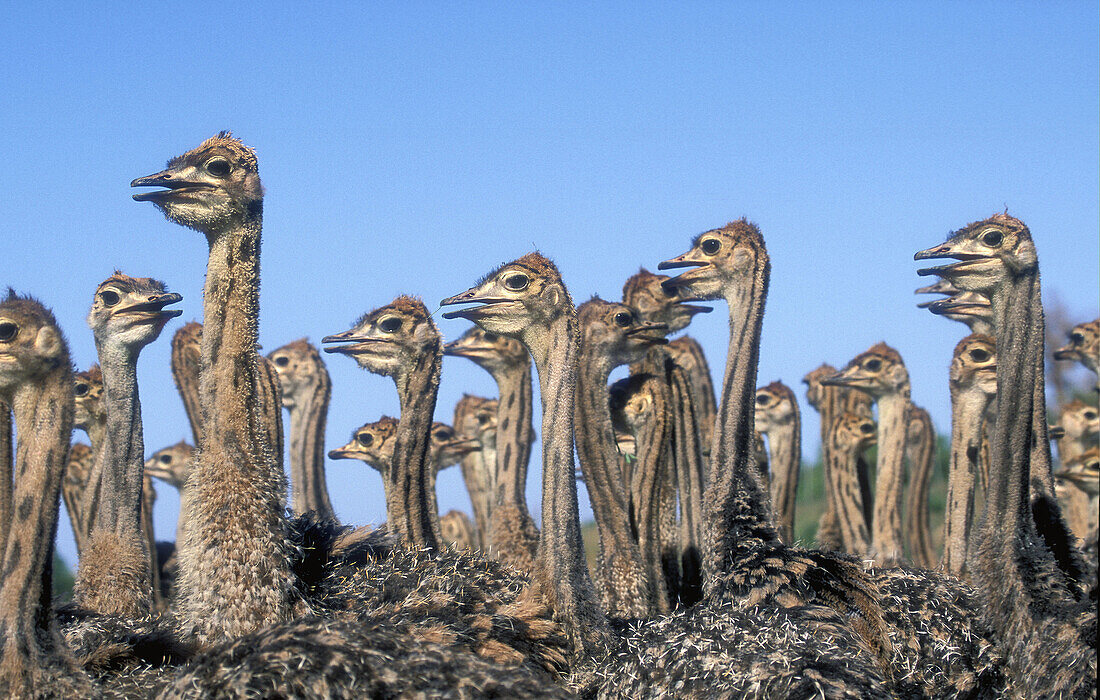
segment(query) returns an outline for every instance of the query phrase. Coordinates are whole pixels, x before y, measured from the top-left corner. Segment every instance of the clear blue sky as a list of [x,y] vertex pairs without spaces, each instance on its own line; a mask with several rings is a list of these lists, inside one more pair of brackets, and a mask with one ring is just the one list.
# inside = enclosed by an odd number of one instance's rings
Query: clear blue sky
[[[941,240],[949,230],[1004,209],[1028,222],[1038,244],[1047,298],[1056,293],[1081,321],[1097,317],[1100,96],[1097,3],[603,3],[348,3],[313,10],[300,3],[250,5],[193,2],[141,4],[113,10],[90,2],[0,9],[0,146],[4,220],[0,251],[0,283],[38,296],[54,308],[70,339],[79,369],[95,361],[93,341],[84,321],[95,285],[115,270],[162,279],[185,296],[183,320],[200,317],[206,246],[200,234],[167,223],[151,205],[131,202],[128,182],[226,127],[256,148],[266,189],[261,334],[266,351],[304,335],[315,341],[401,293],[421,294],[432,308],[496,265],[538,247],[557,261],[578,304],[594,292],[616,300],[627,275],[685,250],[692,235],[745,214],[761,225],[774,265],[760,365],[760,384],[781,378],[802,394],[799,377],[825,360],[839,366],[880,339],[898,347],[911,371],[914,400],[930,409],[940,431],[949,432],[947,364],[964,328],[916,309],[914,252]],[[334,386],[327,444],[339,446],[356,426],[398,409],[391,381],[357,370],[347,358],[329,357]],[[168,339],[178,322],[142,354],[140,374],[148,452],[187,436],[187,424],[169,372]],[[384,516],[379,477],[360,463],[334,462],[328,468],[330,494],[343,520],[376,523]],[[461,392],[493,394],[490,377],[465,360],[446,360],[437,417],[447,420]],[[726,343],[725,309],[693,326],[719,373]],[[440,477],[440,508],[469,507],[456,469]],[[176,494],[162,485],[155,524],[162,539],[174,533]],[[816,452],[817,417],[804,405],[807,456]],[[62,520],[59,551],[73,562],[71,531]],[[448,339],[465,331],[465,321],[439,322]],[[529,494],[538,513],[538,468],[532,470]]]

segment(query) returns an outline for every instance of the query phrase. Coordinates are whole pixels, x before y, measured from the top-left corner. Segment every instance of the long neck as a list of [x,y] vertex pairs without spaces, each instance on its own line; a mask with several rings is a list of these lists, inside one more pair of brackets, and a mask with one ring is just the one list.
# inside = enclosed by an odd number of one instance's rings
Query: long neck
[[906,523],[904,529],[908,534],[911,555],[916,566],[932,569],[938,563],[932,543],[929,523],[928,500],[929,488],[935,461],[935,432],[927,412],[922,409],[914,409],[911,420],[921,427],[916,441],[909,444],[909,483],[906,495]]
[[392,487],[395,491],[394,500],[403,504],[395,517],[390,515],[389,526],[404,537],[410,544],[438,549],[442,540],[433,492],[429,493],[429,485],[434,483],[433,469],[429,457],[431,423],[435,408],[441,372],[442,356],[439,341],[417,354],[415,366],[396,378],[401,407],[401,415],[395,438],[394,454],[390,473]]
[[[495,456],[482,445],[482,449],[463,456],[460,462],[460,468],[470,499],[481,547],[486,549],[491,542],[489,535],[491,518],[493,511],[493,480],[490,471],[495,463]],[[455,426],[460,424],[459,417],[456,413]]]
[[322,366],[316,376],[316,383],[296,398],[294,406],[290,411],[291,436],[290,453],[291,481],[293,488],[292,508],[298,513],[313,511],[322,519],[331,519],[335,517],[326,486],[324,461],[325,457],[324,442],[328,409],[331,393],[331,381],[326,370]]
[[107,411],[106,433],[101,454],[106,461],[94,490],[94,523],[75,587],[76,598],[83,607],[98,612],[136,618],[149,612],[152,594],[150,559],[141,521],[144,450],[140,401],[137,384],[137,353],[96,338],[104,380],[104,400]]
[[[83,525],[85,521],[84,510],[84,497],[90,494],[86,477],[90,472],[94,456],[90,447],[82,443],[72,443],[62,485],[62,499],[68,512],[76,546],[78,558],[86,546],[88,538]],[[6,536],[6,523],[0,526],[0,551]]]
[[493,375],[498,385],[499,396],[497,428],[496,475],[494,481],[496,485],[495,503],[521,504],[526,511],[526,500],[525,491],[528,465],[534,439],[533,416],[533,391],[529,357],[523,362]]
[[976,387],[963,388],[952,386],[952,433],[946,504],[942,568],[949,573],[961,578],[965,572],[973,519],[975,484],[981,450],[983,417],[989,398]]
[[836,496],[836,516],[844,551],[857,556],[863,556],[870,545],[870,536],[865,518],[857,469],[857,462],[862,451],[858,445],[842,443],[836,433],[830,435],[830,446],[827,452],[829,461],[827,469],[832,491]]
[[685,368],[692,386],[696,413],[704,449],[709,451],[717,414],[717,407],[713,382],[707,360],[700,344],[692,336],[684,335],[669,343],[679,349],[677,364]]
[[606,630],[606,621],[597,604],[585,562],[581,537],[573,454],[573,438],[577,360],[579,349],[576,313],[570,308],[550,323],[545,333],[537,332],[524,339],[533,356],[538,371],[543,408],[542,431],[543,478],[542,523],[534,574],[536,586],[565,627],[576,654],[584,654],[598,647]]
[[[821,461],[823,465],[825,481],[825,509],[820,519],[815,539],[819,548],[823,550],[841,550],[844,546],[839,524],[838,510],[842,506],[838,505],[838,496],[833,489],[834,477],[832,473],[834,463],[831,451],[832,436],[829,429],[840,408],[841,392],[839,387],[821,385],[819,390],[820,400],[814,408],[819,412]],[[835,372],[835,368],[829,367],[830,371]]]
[[604,595],[609,607],[608,613],[618,617],[643,617],[654,607],[652,582],[648,580],[638,544],[631,531],[627,492],[623,481],[610,413],[607,380],[611,370],[610,361],[600,352],[582,345],[578,365],[578,395],[575,406],[576,448],[599,533],[602,564],[608,571],[608,590]]
[[705,539],[703,504],[705,461],[703,455],[705,442],[701,432],[704,423],[696,410],[696,392],[687,369],[672,361],[666,365],[668,387],[670,391],[670,407],[672,414],[672,461],[675,472],[675,488],[680,499],[679,565],[679,581],[675,582],[681,604],[687,606],[697,603],[702,595],[702,544]]
[[801,458],[800,422],[796,407],[790,420],[773,427],[768,433],[768,448],[772,479],[770,491],[780,533],[784,543],[794,543],[795,502]]
[[886,394],[879,399],[878,450],[876,469],[876,485],[872,531],[872,545],[870,553],[880,565],[894,565],[903,559],[902,509],[905,449],[907,432],[908,387],[903,390]]
[[13,465],[12,424],[11,409],[6,402],[0,401],[0,551],[4,550],[5,545],[11,520],[12,496],[12,473]]
[[171,367],[174,380],[184,405],[186,415],[190,424],[195,446],[202,445],[202,413],[200,397],[200,357],[196,356],[189,344],[180,342],[173,342],[172,350]]
[[[671,478],[672,466],[670,454],[672,423],[666,390],[658,379],[651,378],[644,389],[654,397],[653,410],[637,435],[636,462],[631,488],[635,505],[635,517],[637,528],[637,545],[652,594],[651,609],[642,614],[666,613],[670,604],[662,563],[663,545],[667,539],[667,529],[675,530],[675,489]],[[667,503],[671,495],[671,504]]]
[[2,574],[0,581],[0,627],[5,631],[0,637],[0,693],[10,697],[44,697],[58,690],[45,675],[49,673],[75,676],[78,672],[58,636],[51,607],[52,566],[57,525],[60,486],[68,451],[73,415],[72,378],[66,364],[52,372],[39,383],[21,385],[11,397],[18,431],[14,474],[6,470],[3,478],[10,483],[14,475],[13,497],[15,505],[4,550]]
[[209,236],[210,254],[205,288],[200,385],[204,433],[188,482],[189,520],[180,559],[177,606],[184,625],[193,628],[200,643],[208,643],[238,636],[291,617],[293,577],[290,572],[285,527],[286,480],[274,457],[259,400],[256,344],[258,329],[259,267],[261,221],[258,214],[236,230]]
[[[1024,273],[998,286],[991,299],[997,342],[997,420],[991,443],[990,480],[983,531],[983,553],[1019,554],[1012,550],[1027,546],[1030,556],[1019,557],[1023,566],[1041,570],[1052,563],[1057,567],[1062,583],[1076,589],[1086,580],[1085,567],[1055,503],[1040,486],[1050,478],[1051,462],[1043,390],[1045,383],[1043,359],[1044,343],[1044,324],[1038,271]],[[1037,535],[1045,546],[1029,546]],[[1024,581],[1032,580],[1025,571]]]
[[754,434],[754,409],[760,334],[768,285],[769,269],[766,260],[758,262],[753,275],[727,294],[730,313],[730,339],[720,407],[711,452],[705,508],[705,525],[707,532],[704,556],[704,582],[707,593],[734,567],[738,546],[751,546],[755,543],[778,541],[767,493],[761,486],[755,473]]

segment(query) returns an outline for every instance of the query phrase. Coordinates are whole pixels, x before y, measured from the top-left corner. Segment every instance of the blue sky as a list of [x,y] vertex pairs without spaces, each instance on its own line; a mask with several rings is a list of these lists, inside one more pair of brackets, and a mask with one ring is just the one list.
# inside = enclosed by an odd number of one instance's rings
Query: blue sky
[[[115,270],[162,279],[185,296],[183,320],[200,317],[206,246],[200,234],[166,223],[151,205],[131,202],[128,182],[226,127],[257,149],[266,188],[261,331],[265,351],[304,335],[316,341],[403,292],[422,295],[431,308],[496,265],[537,247],[557,261],[578,304],[594,293],[617,299],[626,276],[685,250],[692,235],[745,214],[761,226],[774,264],[761,353],[760,384],[779,378],[791,385],[824,360],[839,366],[880,339],[897,347],[910,367],[914,401],[929,408],[940,432],[949,432],[947,364],[964,328],[916,309],[914,252],[939,241],[952,229],[1004,209],[1028,222],[1039,247],[1046,298],[1056,294],[1080,321],[1097,317],[1100,123],[1099,12],[1096,3],[542,3],[419,3],[238,5],[196,2],[105,8],[86,3],[0,8],[0,149],[5,233],[0,244],[0,283],[38,296],[54,308],[70,339],[79,369],[95,361],[93,341],[84,321],[95,285]],[[360,371],[346,358],[328,357],[334,385],[327,444],[342,445],[354,427],[398,409],[392,382]],[[178,322],[143,353],[139,368],[148,452],[187,436],[187,424],[169,372],[168,339]],[[327,472],[334,505],[347,523],[377,522],[385,516],[378,475],[358,463],[332,462]],[[437,417],[446,421],[461,393],[494,394],[489,376],[464,360],[446,360]],[[723,308],[692,326],[719,373],[727,339]],[[468,507],[457,469],[440,475],[440,508]],[[177,495],[162,485],[155,522],[162,539],[173,534]],[[806,456],[816,452],[817,417],[804,405]],[[71,534],[64,520],[58,537],[61,554],[73,562]],[[465,321],[439,321],[448,339],[464,332]],[[538,467],[529,479],[529,497],[538,513]]]

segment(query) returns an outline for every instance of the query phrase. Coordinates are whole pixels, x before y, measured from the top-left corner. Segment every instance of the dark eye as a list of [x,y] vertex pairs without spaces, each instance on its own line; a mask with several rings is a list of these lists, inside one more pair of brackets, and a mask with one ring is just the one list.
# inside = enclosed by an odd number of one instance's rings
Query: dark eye
[[661,291],[665,297],[671,298],[677,296],[679,292],[679,288],[672,287],[672,288],[661,285],[660,287]]
[[118,304],[121,299],[119,294],[112,290],[105,290],[100,293],[100,297],[106,307],[112,307]]
[[491,417],[487,414],[483,414],[478,415],[477,421],[481,425],[486,425],[489,421]]
[[703,252],[709,255],[714,255],[720,250],[721,245],[719,240],[711,238],[703,241],[700,246]]
[[987,351],[980,349],[973,349],[969,354],[972,359],[977,362],[986,362],[989,358],[989,354]]
[[982,234],[981,239],[984,244],[990,247],[996,247],[1000,246],[1003,240],[1003,236],[1002,233],[996,230],[990,230]]
[[1085,418],[1090,421],[1096,419],[1097,417],[1097,413],[1092,411],[1087,411],[1084,415]]
[[860,427],[861,432],[865,434],[869,434],[874,432],[875,428],[874,424],[870,423],[863,423]]
[[285,356],[279,356],[274,359],[274,363],[278,366],[282,367],[286,367],[289,363],[289,358]]
[[530,280],[525,274],[515,274],[507,277],[503,283],[508,290],[515,291],[522,291],[528,287]]
[[399,330],[402,325],[401,319],[396,317],[388,317],[379,322],[379,328],[383,331],[389,333],[393,333]]
[[74,386],[74,395],[78,397],[84,396],[88,394],[89,390],[89,386],[83,383],[79,383]]
[[1075,345],[1081,345],[1084,341],[1084,336],[1079,332],[1072,332],[1069,337],[1072,344]]
[[435,433],[436,439],[441,442],[450,440],[453,435],[450,431],[444,430],[440,430]]
[[159,461],[164,464],[170,464],[172,461],[172,457],[169,455],[163,455],[159,457]]
[[208,173],[219,178],[227,176],[230,173],[231,167],[229,163],[226,159],[219,157],[215,157],[208,161],[205,166]]
[[493,343],[497,342],[498,338],[497,334],[487,332],[483,334],[483,337],[486,342]]
[[755,399],[757,405],[761,405],[762,406],[768,404],[768,397],[764,395],[757,395]]
[[0,342],[9,342],[15,339],[18,333],[18,327],[15,323],[6,322],[4,323],[0,323]]
[[356,441],[360,445],[364,447],[368,447],[372,445],[373,441],[373,436],[369,433],[364,432],[357,435]]
[[877,371],[881,369],[881,360],[877,359],[871,359],[864,363],[864,368],[868,370],[873,372]]
[[631,313],[623,311],[615,314],[614,319],[615,324],[621,327],[629,327],[633,322],[633,317]]

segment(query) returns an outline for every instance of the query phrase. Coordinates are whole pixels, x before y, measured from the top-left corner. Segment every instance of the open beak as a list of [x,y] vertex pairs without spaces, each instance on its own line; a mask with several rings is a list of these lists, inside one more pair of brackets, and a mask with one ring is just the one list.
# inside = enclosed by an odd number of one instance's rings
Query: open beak
[[377,343],[385,342],[384,340],[365,336],[356,335],[354,329],[340,333],[323,337],[321,341],[324,344],[340,343],[342,345],[330,345],[322,349],[327,353],[350,354],[365,351],[368,347]]
[[938,315],[958,314],[959,315],[981,315],[981,311],[988,309],[988,306],[971,302],[962,302],[958,301],[953,298],[930,301],[926,306],[931,313]]
[[153,314],[155,319],[166,321],[172,318],[179,316],[183,313],[182,309],[171,309],[165,310],[164,307],[182,301],[183,297],[177,293],[165,293],[151,296],[145,302],[132,305],[121,310],[121,313],[144,313]]
[[205,182],[190,181],[177,177],[172,170],[164,170],[159,173],[135,179],[131,182],[131,187],[159,187],[164,189],[155,190],[133,194],[132,198],[136,201],[150,201],[156,203],[163,202],[174,194],[213,188],[213,185]]
[[480,317],[486,307],[496,304],[514,302],[513,299],[478,295],[478,289],[475,287],[457,295],[449,297],[440,301],[440,306],[446,306],[462,304],[479,304],[479,306],[472,306],[443,313],[442,318],[447,319],[462,318],[473,321]]
[[[671,259],[660,262],[657,266],[658,270],[678,269],[688,267],[700,267],[708,264],[707,262],[695,260],[690,257],[695,251],[695,248],[692,249],[682,254]],[[662,282],[663,286],[671,280],[666,280]]]
[[669,325],[664,323],[642,322],[642,323],[627,330],[625,335],[640,339],[653,344],[668,344],[666,336],[669,331]]

